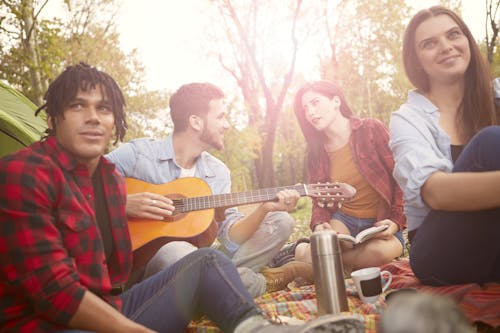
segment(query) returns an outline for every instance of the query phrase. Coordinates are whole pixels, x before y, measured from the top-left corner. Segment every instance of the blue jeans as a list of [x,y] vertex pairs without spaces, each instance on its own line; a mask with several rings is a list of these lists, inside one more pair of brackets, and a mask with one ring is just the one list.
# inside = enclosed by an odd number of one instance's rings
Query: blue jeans
[[[268,213],[250,238],[239,246],[237,250],[232,252],[227,250],[223,245],[216,248],[232,259],[233,262],[236,266],[244,285],[253,297],[257,297],[265,293],[266,287],[266,281],[260,270],[270,262],[273,257],[277,254],[293,232],[295,221],[288,213],[278,211]],[[162,270],[176,262],[181,258],[197,249],[194,245],[184,241],[175,241],[164,245],[153,257],[146,266],[145,277],[147,277]]]
[[[431,210],[422,223],[411,242],[410,255],[410,264],[415,274],[424,284],[435,285],[444,285],[470,283],[500,282],[500,207],[479,211],[456,212]],[[490,126],[477,133],[466,146],[457,160],[452,172],[476,172],[500,170],[500,126]]]
[[[170,267],[137,284],[121,295],[123,302],[123,314],[132,320],[158,332],[183,332],[190,321],[200,315],[207,315],[223,332],[232,332],[241,321],[251,316],[260,314],[252,298],[242,283],[234,264],[224,255],[219,251],[209,248],[203,248],[186,256]],[[66,330],[58,333],[70,333],[87,332],[78,330]]]

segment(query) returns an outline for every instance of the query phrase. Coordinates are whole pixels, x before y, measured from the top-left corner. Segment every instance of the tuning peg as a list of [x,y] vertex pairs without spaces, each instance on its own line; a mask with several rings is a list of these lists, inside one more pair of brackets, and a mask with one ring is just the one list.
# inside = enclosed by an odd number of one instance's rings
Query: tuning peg
[[318,206],[322,208],[326,207],[325,206],[325,202],[327,201],[323,198],[319,199],[318,200]]
[[344,199],[343,197],[341,200],[337,201],[337,208],[340,209],[341,209]]

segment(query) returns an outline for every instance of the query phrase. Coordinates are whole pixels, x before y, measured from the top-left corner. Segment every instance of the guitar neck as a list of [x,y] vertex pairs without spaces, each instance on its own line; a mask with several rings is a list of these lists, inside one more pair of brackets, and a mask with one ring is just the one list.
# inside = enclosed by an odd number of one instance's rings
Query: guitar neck
[[185,212],[224,207],[230,207],[248,204],[270,201],[277,199],[277,193],[283,190],[288,189],[296,190],[300,196],[308,196],[306,186],[302,184],[282,187],[261,189],[238,193],[233,193],[204,196],[178,199],[173,200],[177,211],[181,212]]

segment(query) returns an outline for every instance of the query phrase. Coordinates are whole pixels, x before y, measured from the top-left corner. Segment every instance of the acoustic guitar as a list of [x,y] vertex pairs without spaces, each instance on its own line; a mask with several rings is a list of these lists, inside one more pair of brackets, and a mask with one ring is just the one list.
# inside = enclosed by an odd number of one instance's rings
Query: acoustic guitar
[[165,220],[129,219],[129,226],[135,262],[147,262],[152,255],[163,245],[173,240],[182,240],[187,241],[199,247],[211,245],[216,237],[218,225],[214,222],[215,208],[224,208],[275,200],[278,192],[285,189],[294,189],[301,195],[319,199],[321,205],[341,204],[343,201],[351,199],[357,191],[353,187],[345,183],[333,182],[335,183],[299,184],[291,186],[261,189],[244,192],[212,195],[209,185],[203,179],[192,177],[185,177],[163,184],[153,184],[132,178],[126,178],[127,193],[131,194],[143,192],[149,192],[167,196],[172,200],[175,207],[174,214]]

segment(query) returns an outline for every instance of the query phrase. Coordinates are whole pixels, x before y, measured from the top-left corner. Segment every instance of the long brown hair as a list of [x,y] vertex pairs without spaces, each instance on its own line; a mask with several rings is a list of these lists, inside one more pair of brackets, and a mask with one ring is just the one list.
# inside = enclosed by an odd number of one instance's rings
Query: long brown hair
[[481,53],[478,46],[465,22],[454,12],[447,8],[440,6],[434,6],[420,11],[410,20],[410,21],[405,31],[403,43],[403,58],[405,71],[408,78],[413,85],[419,90],[425,93],[429,92],[430,88],[430,84],[428,76],[422,68],[417,56],[415,46],[415,32],[419,25],[428,19],[440,15],[448,15],[451,19],[455,21],[468,40],[471,57],[470,62],[465,74],[465,79],[464,94],[458,111],[457,120],[458,129],[463,136],[467,141],[476,133],[483,128],[490,125],[497,124],[497,119],[494,105],[492,81],[491,73],[489,67]]
[[313,167],[318,164],[324,150],[323,141],[324,143],[324,134],[313,127],[306,118],[304,109],[302,103],[302,96],[307,92],[312,91],[331,99],[336,96],[341,100],[340,111],[343,116],[350,119],[353,115],[341,89],[331,82],[327,81],[315,81],[304,84],[296,93],[294,101],[294,111],[307,143],[308,165]]

